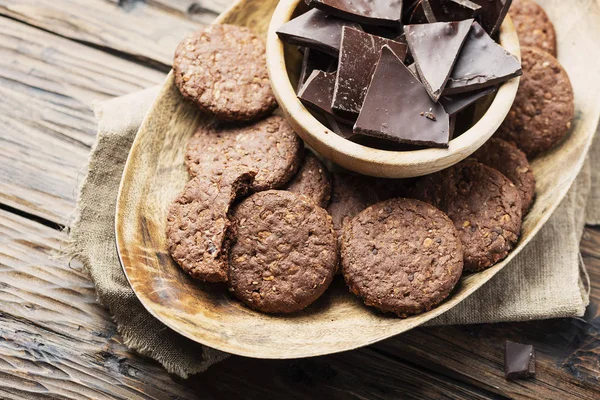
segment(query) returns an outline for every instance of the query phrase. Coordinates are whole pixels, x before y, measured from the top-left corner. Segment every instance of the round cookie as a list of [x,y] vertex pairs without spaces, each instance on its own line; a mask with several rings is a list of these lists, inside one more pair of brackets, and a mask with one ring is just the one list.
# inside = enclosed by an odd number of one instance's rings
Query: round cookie
[[508,115],[496,134],[501,138],[514,143],[531,158],[536,156],[550,149],[559,143],[570,130],[574,114],[574,96],[569,77],[558,61],[550,54],[533,47],[522,47],[522,60],[523,74],[515,101]]
[[235,125],[217,125],[201,126],[189,141],[185,157],[185,161],[190,175],[207,174],[224,175],[230,169],[241,167],[257,169],[258,171],[252,188],[256,191],[265,190],[282,187],[294,176],[301,162],[303,143],[284,118],[277,116],[272,116],[253,124],[241,126]]
[[507,177],[516,187],[519,192],[522,203],[522,216],[526,215],[533,202],[535,195],[536,181],[532,170],[525,154],[513,144],[498,138],[492,138],[471,156],[478,161],[488,166],[497,170]]
[[534,1],[530,0],[514,0],[512,4],[509,12],[515,26],[521,46],[528,46],[540,48],[556,57],[557,53],[557,47],[555,30],[553,25],[542,7]]
[[250,29],[234,25],[216,24],[188,36],[177,46],[173,66],[176,85],[183,96],[196,104],[202,111],[210,113],[219,119],[231,121],[247,121],[257,119],[270,113],[276,108],[276,101],[270,85],[266,64],[264,40],[255,35]]
[[331,178],[328,170],[318,158],[310,151],[306,149],[303,161],[298,171],[288,184],[286,190],[297,194],[306,196],[318,205],[326,208],[329,203],[331,195]]
[[331,201],[327,209],[333,220],[334,228],[339,237],[342,233],[343,227],[356,215],[369,206],[379,201],[378,195],[370,180],[365,176],[341,172],[335,172],[332,178],[332,190]]
[[167,217],[167,239],[171,256],[179,264],[181,268],[194,278],[209,282],[225,282],[227,278],[229,239],[231,222],[228,215],[230,206],[237,197],[247,192],[256,172],[248,172],[237,170],[236,172],[222,177],[210,176],[198,176],[187,183],[182,193],[172,204]]
[[332,224],[331,218],[326,211],[302,196],[286,191],[271,190],[254,194],[241,202],[233,212],[236,230],[236,242],[232,245],[230,253],[229,283],[231,290],[236,297],[253,309],[267,313],[291,313],[304,309],[322,295],[331,282],[337,267],[337,243]]
[[417,183],[413,191],[414,196],[435,206],[447,214],[454,223],[464,247],[464,270],[473,272],[484,270],[505,258],[520,236],[522,217],[522,205],[519,193],[514,184],[498,171],[475,161],[466,161],[432,175],[421,178]]
[[446,298],[455,286],[461,276],[463,268],[463,248],[457,232],[452,222],[443,212],[428,204],[418,200],[396,198],[375,204],[358,214],[345,228],[341,244],[341,260],[343,275],[351,291],[362,298],[366,305],[375,307],[385,312],[393,312],[402,317],[420,313],[430,310]]

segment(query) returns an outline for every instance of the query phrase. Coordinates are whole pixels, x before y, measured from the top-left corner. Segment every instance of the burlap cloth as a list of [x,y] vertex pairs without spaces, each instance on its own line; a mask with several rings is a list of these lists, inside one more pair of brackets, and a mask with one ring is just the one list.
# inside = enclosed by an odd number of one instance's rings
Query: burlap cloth
[[[158,87],[97,104],[95,110],[98,121],[97,141],[91,152],[88,174],[81,187],[77,208],[77,218],[71,227],[72,254],[79,258],[87,268],[96,286],[99,301],[108,307],[127,346],[158,361],[170,372],[185,378],[192,374],[200,372],[229,355],[222,352],[202,346],[183,337],[163,325],[145,310],[128,284],[117,258],[114,231],[114,218],[117,193],[124,165],[131,145],[140,123],[158,92]],[[594,180],[594,189],[588,209],[591,224],[600,222],[600,173],[592,174],[588,162],[574,186],[557,211],[534,240],[519,255],[514,261],[477,292],[452,310],[435,320],[432,324],[467,324],[582,316],[589,302],[583,267],[580,262],[579,243],[583,231],[585,206],[590,193],[590,180]],[[600,162],[600,143],[595,144],[595,163]],[[600,172],[600,166],[596,165],[592,170]]]

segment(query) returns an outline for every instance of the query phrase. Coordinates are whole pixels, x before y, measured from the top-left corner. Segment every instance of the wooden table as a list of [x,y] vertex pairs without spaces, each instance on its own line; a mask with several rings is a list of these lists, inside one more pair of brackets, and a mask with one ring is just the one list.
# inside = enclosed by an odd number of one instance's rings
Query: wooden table
[[[319,358],[289,361],[266,361],[234,357],[187,381],[168,375],[156,362],[129,352],[105,309],[97,303],[92,282],[79,263],[55,257],[67,244],[63,230],[74,210],[77,188],[85,173],[86,161],[96,133],[92,103],[161,83],[170,65],[173,49],[182,36],[210,22],[231,0],[0,0],[0,398],[139,399],[248,398],[413,399],[463,398],[600,399],[600,229],[587,227],[581,247],[592,281],[591,304],[585,317],[537,322],[419,329],[361,350]],[[502,377],[502,347],[506,339],[535,344],[538,351],[538,379],[509,383]]]

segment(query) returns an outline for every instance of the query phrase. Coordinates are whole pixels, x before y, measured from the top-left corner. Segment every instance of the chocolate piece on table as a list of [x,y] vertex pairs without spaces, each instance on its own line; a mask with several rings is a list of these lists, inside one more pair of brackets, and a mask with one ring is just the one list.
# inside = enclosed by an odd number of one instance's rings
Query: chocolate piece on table
[[332,103],[332,108],[343,115],[348,116],[355,116],[359,113],[375,68],[379,59],[382,47],[387,44],[402,61],[406,54],[406,45],[350,28],[344,26],[342,38],[339,62]]
[[510,342],[506,342],[505,347],[505,376],[507,380],[523,379],[531,377],[535,377],[535,353],[532,345],[527,345]]
[[432,147],[447,147],[449,139],[449,117],[441,105],[432,101],[425,88],[413,75],[403,63],[388,46],[384,46],[359,116],[354,128],[355,133],[378,137],[402,143],[421,145],[428,145]]
[[317,50],[306,48],[303,49],[303,59],[297,90],[298,92],[314,70],[321,70],[325,72],[334,72],[337,66],[337,60],[330,56]]
[[482,26],[488,34],[492,35],[498,31],[512,3],[512,0],[471,0],[476,4],[480,5],[482,9],[478,19],[480,20]]
[[444,96],[440,97],[439,101],[442,105],[447,113],[452,117],[462,111],[466,108],[480,99],[484,97],[497,91],[497,87],[490,87],[477,91],[469,92],[455,95],[451,96]]
[[406,38],[422,82],[433,100],[437,101],[441,95],[450,75],[473,23],[473,18],[457,22],[443,22],[426,24],[408,25],[404,27]]
[[302,46],[321,51],[332,56],[337,57],[339,52],[343,26],[350,26],[355,28],[361,30],[360,25],[352,22],[342,20],[333,16],[327,14],[319,10],[313,9],[291,20],[282,26],[276,31],[281,40],[289,44]]
[[401,24],[402,16],[402,0],[305,0],[310,7],[314,7],[335,16],[364,24],[383,26],[397,26]]
[[515,77],[522,75],[521,65],[518,59],[495,42],[476,21],[471,29],[444,90],[442,95],[448,95],[467,92],[493,86]]

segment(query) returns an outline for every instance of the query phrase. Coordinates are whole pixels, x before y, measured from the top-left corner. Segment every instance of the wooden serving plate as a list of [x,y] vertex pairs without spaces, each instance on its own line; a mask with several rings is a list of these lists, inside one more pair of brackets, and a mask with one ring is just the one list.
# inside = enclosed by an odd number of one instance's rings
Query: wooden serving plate
[[[116,239],[122,266],[133,289],[148,311],[170,328],[193,340],[230,353],[259,358],[292,358],[322,355],[361,347],[404,332],[420,325],[451,309],[482,286],[502,269],[530,242],[562,200],[582,166],[593,137],[600,114],[600,75],[600,60],[594,50],[600,37],[600,7],[596,1],[540,0],[556,26],[559,43],[559,57],[571,77],[576,97],[576,116],[571,134],[558,148],[534,161],[532,165],[538,182],[537,199],[523,226],[523,235],[518,245],[505,261],[485,271],[463,278],[448,300],[430,312],[405,319],[384,315],[364,306],[361,301],[349,293],[342,280],[337,279],[323,297],[305,311],[291,316],[269,316],[252,311],[231,297],[224,286],[200,284],[185,275],[169,256],[165,234],[166,214],[171,201],[178,195],[188,178],[183,162],[183,153],[188,139],[204,117],[180,96],[171,73],[141,127],[133,144],[122,179],[116,213]],[[271,14],[277,4],[277,0],[242,0],[221,16],[217,22],[244,25],[266,34]]]

